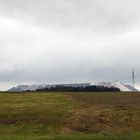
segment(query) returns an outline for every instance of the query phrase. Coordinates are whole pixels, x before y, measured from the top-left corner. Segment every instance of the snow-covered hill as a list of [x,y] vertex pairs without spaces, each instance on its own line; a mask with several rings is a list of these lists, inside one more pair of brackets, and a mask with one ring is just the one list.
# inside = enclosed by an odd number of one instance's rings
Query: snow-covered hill
[[129,92],[134,91],[136,91],[134,92],[139,91],[133,87],[133,86],[121,83],[122,82],[97,82],[99,83],[94,82],[96,83],[91,83],[91,85],[94,85],[108,87],[115,87],[120,89],[120,91],[124,91]]
[[35,91],[37,89],[43,88],[47,86],[48,85],[42,84],[38,84],[40,85],[19,85],[8,90],[8,91],[13,92],[20,92],[30,90],[31,91]]
[[38,89],[47,88],[55,87],[58,86],[73,87],[84,87],[92,85],[89,83],[76,83],[74,84],[46,84],[32,85],[19,85],[8,90],[8,91],[13,92],[20,92],[30,90],[30,91],[34,91]]
[[14,87],[8,90],[8,91],[13,92],[20,92],[30,90],[30,91],[34,91],[38,89],[47,88],[59,86],[63,86],[67,87],[68,86],[75,87],[79,87],[94,86],[98,86],[111,87],[115,87],[120,89],[120,91],[125,91],[127,92],[136,91],[134,92],[139,91],[133,87],[134,86],[124,84],[120,82],[96,82],[94,83],[84,83],[68,84],[54,84],[50,85],[46,84],[32,85],[20,85],[16,87]]

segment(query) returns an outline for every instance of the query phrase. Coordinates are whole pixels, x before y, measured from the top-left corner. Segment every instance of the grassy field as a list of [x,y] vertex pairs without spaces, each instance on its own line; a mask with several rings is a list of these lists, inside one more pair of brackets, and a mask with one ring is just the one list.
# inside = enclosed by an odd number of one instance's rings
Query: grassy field
[[15,93],[0,93],[0,140],[140,140],[140,93],[27,93],[27,92],[23,94]]

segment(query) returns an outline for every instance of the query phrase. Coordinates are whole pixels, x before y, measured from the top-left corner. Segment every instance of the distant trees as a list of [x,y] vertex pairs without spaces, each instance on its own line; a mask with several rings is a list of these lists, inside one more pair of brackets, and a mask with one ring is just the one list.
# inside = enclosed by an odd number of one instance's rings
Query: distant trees
[[46,87],[44,88],[38,89],[35,91],[42,92],[119,92],[120,90],[118,88],[112,87],[96,86],[92,86],[80,87],[72,87],[68,86],[70,87],[64,86],[57,86],[55,87],[49,87],[51,88]]

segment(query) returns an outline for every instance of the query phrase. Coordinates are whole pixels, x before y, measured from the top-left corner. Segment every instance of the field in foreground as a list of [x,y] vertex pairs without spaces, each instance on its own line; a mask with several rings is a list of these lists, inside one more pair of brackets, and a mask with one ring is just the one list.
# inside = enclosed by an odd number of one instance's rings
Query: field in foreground
[[22,94],[2,93],[0,95],[0,140],[140,140],[140,93],[130,93],[27,93]]

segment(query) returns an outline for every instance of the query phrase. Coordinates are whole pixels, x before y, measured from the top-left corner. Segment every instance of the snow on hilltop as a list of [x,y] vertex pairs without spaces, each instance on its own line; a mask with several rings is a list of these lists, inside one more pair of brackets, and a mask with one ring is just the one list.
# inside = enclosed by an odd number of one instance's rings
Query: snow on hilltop
[[133,87],[133,86],[121,83],[122,82],[100,82],[98,83],[92,83],[92,85],[102,86],[107,87],[115,87],[120,89],[120,91],[124,91],[128,92],[135,91],[139,91]]
[[93,86],[97,86],[112,87],[119,88],[121,92],[122,91],[126,91],[127,92],[136,91],[134,92],[139,91],[133,87],[134,86],[124,84],[120,82],[96,82],[94,83],[84,83],[68,84],[53,84],[51,85],[47,84],[31,85],[19,85],[16,87],[14,87],[8,90],[8,91],[13,92],[20,92],[30,90],[30,91],[34,91],[38,89],[47,88],[59,86],[63,86],[67,87],[71,86],[69,87],[80,87]]

